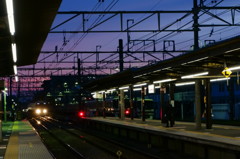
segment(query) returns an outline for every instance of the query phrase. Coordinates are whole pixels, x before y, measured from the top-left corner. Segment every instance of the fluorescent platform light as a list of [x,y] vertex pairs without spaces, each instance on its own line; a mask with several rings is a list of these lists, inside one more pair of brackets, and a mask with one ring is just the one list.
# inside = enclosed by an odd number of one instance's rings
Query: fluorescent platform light
[[13,0],[5,0],[6,4],[8,17],[9,27],[11,35],[14,35],[15,34],[15,30],[14,15],[13,4]]
[[16,44],[14,42],[12,45],[12,54],[14,63],[18,62],[17,61],[17,57],[16,48]]
[[15,81],[18,82],[19,80],[17,74],[15,77]]
[[215,82],[220,81],[229,80],[231,78],[218,78],[216,79],[211,79],[210,82]]
[[147,85],[147,83],[143,83],[139,84],[133,85],[133,87],[139,87]]
[[164,80],[155,81],[152,83],[156,84],[157,83],[161,83],[168,82],[176,80],[177,79],[166,79]]
[[202,58],[188,62],[186,63],[192,63],[200,61],[208,58],[209,57],[206,57]]
[[194,82],[184,82],[182,83],[176,83],[175,86],[179,86],[192,85],[196,83]]
[[101,93],[105,93],[105,91],[99,91],[98,93],[103,94]]
[[235,66],[237,67],[232,67],[227,70],[230,70],[231,71],[240,69],[240,66]]
[[107,92],[112,92],[117,90],[115,89],[109,89],[111,90],[107,90]]
[[134,88],[133,91],[141,91],[141,88]]
[[124,92],[128,92],[128,90],[123,90]]
[[203,72],[201,73],[193,74],[180,77],[183,79],[195,77],[199,76],[208,75],[208,72]]
[[167,70],[172,68],[170,67],[166,67],[168,68],[164,68],[161,70]]
[[17,66],[15,65],[13,66],[14,70],[14,74],[17,75]]
[[126,87],[119,87],[119,90],[129,89],[129,86],[124,86]]
[[237,49],[233,49],[225,52],[226,53],[234,52],[235,51],[240,50],[240,48],[235,48]]
[[135,76],[133,77],[136,78],[141,77],[147,75],[149,73],[144,73],[146,74],[143,74]]

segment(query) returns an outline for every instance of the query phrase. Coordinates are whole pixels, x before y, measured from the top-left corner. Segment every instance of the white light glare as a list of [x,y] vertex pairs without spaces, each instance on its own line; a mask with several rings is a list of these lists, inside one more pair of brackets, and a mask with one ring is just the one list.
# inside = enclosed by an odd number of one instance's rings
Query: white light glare
[[184,82],[182,83],[176,83],[175,86],[179,86],[192,85],[196,83],[194,82]]
[[147,85],[147,83],[143,83],[141,84],[133,85],[133,87],[139,87]]
[[12,45],[12,54],[14,63],[16,63],[17,62],[17,58],[16,45],[14,42]]
[[192,78],[193,77],[205,75],[208,75],[208,72],[201,72],[203,73],[191,74],[193,75],[182,76],[181,79]]
[[164,80],[155,81],[152,83],[156,84],[157,83],[161,83],[168,82],[176,80],[177,79],[166,79]]
[[210,82],[214,82],[219,81],[229,80],[231,78],[219,78],[217,79],[211,79]]
[[9,27],[11,35],[14,35],[15,33],[15,26],[14,19],[13,4],[13,0],[4,0],[6,1],[7,11],[8,17]]

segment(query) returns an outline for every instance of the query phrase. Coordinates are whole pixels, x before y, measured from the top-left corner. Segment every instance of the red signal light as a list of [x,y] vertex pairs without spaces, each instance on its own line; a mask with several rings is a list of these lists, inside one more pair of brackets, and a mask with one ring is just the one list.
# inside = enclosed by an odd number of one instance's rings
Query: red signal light
[[130,112],[131,111],[127,110],[125,112],[126,115],[130,114]]
[[84,117],[84,112],[82,111],[81,110],[78,114],[79,117]]

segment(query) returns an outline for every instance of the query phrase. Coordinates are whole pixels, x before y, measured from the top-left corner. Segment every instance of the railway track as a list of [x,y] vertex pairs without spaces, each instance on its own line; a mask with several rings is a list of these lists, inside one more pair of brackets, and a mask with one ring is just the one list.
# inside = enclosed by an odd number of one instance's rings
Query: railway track
[[[103,138],[93,132],[90,133],[90,134],[83,131],[77,126],[69,122],[64,122],[48,117],[39,117],[31,120],[31,122],[35,128],[39,131],[44,131],[50,134],[51,138],[54,138],[62,147],[64,153],[70,153],[72,157],[82,159],[86,158],[91,159],[108,159],[112,159],[116,158],[121,159],[136,159],[134,158],[143,159],[149,159],[147,158],[155,159],[162,158],[146,152],[138,150],[132,146],[130,147],[126,144],[115,141],[109,139]],[[47,140],[49,139],[44,139]],[[55,157],[58,158],[60,157]]]

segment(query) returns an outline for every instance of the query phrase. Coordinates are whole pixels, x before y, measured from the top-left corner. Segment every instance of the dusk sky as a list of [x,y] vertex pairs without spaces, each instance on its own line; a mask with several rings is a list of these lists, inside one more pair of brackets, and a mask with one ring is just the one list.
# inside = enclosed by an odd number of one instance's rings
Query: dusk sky
[[[193,6],[193,0],[105,0],[104,2],[100,2],[97,0],[63,0],[59,11],[155,11],[159,10],[163,11],[184,10],[191,10]],[[123,39],[124,47],[124,51],[126,51],[127,33],[91,33],[85,34],[81,33],[77,34],[62,34],[64,33],[56,34],[50,33],[41,51],[54,51],[57,45],[59,51],[96,51],[97,48],[100,51],[117,51],[118,43],[118,39]],[[176,50],[192,50],[191,46],[193,45],[193,32],[169,33],[171,32],[151,33],[130,33],[131,40],[144,40],[148,39],[157,41],[156,46],[157,51],[163,51],[163,40],[174,40],[176,45]],[[199,43],[201,48],[204,44],[204,40],[214,40],[218,41],[238,35],[240,32],[238,27],[209,27],[207,28],[200,28],[199,36],[200,34]],[[38,61],[42,61],[34,66],[37,68],[71,68],[74,66],[74,62],[66,64],[64,61],[77,61],[77,55],[61,54],[58,55],[58,61],[62,63],[56,64],[57,54],[41,54]],[[164,56],[160,54],[154,54],[157,58],[151,56],[140,54],[128,55],[124,55],[124,61],[134,61],[138,63],[134,64],[125,64],[124,68],[135,67],[139,67],[149,64],[142,62],[144,57],[146,62],[152,60],[159,61],[172,56]],[[65,24],[53,30],[54,31],[77,31],[81,30],[83,26],[82,21],[82,17],[78,16]],[[176,14],[178,13],[170,14],[160,14],[161,29],[162,28],[176,21],[187,13]],[[155,15],[131,29],[140,29],[153,30],[157,28],[157,16]],[[184,29],[192,29],[192,13],[180,21],[177,22],[168,29],[178,29],[182,27]],[[140,20],[150,15],[148,14],[129,14],[123,16],[123,28],[127,30],[127,19],[135,20],[129,23],[130,26],[136,23]],[[118,29],[120,25],[118,16],[94,29],[97,30],[111,30]],[[217,24],[222,22],[207,15],[200,15],[204,12],[200,12],[199,24]],[[212,10],[208,12],[219,16],[227,21],[231,21],[231,12],[225,12],[225,10]],[[153,45],[149,43],[144,45],[142,43],[132,47],[130,51],[135,51],[139,49],[143,51],[153,51]],[[95,21],[99,19],[99,15],[85,15],[87,20],[85,24],[86,29],[92,26]],[[74,15],[57,15],[52,27],[52,28],[73,16]],[[114,54],[99,54],[99,61],[104,59],[107,61],[118,60],[118,55]],[[96,55],[92,54],[82,54],[78,56],[81,60],[94,62],[96,59]],[[237,0],[225,0],[217,6],[239,6],[240,2]],[[100,64],[99,62],[98,67],[106,67],[117,68],[119,64]],[[204,5],[212,6],[221,1],[217,0],[214,4],[211,0],[207,0]],[[91,63],[84,63],[83,68],[95,67],[95,64]],[[108,69],[97,73],[116,73],[115,68],[111,71]],[[60,72],[52,70],[53,71],[46,71],[45,74],[60,74]],[[69,71],[62,71],[63,73],[72,74],[75,72],[71,70]],[[111,15],[105,15],[98,21],[102,21]],[[94,72],[86,69],[84,73],[94,73]],[[64,37],[67,42],[66,45],[63,45]],[[236,18],[235,23],[239,23],[240,20]],[[238,17],[240,13],[236,12],[236,17]],[[39,75],[44,72],[39,71]],[[175,53],[173,56],[177,56]]]

